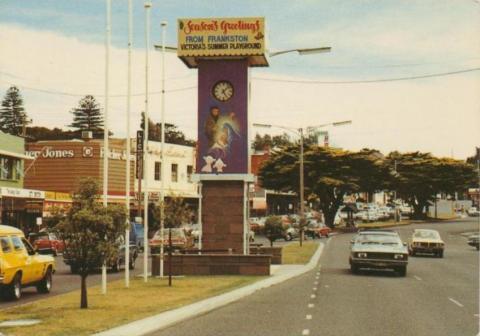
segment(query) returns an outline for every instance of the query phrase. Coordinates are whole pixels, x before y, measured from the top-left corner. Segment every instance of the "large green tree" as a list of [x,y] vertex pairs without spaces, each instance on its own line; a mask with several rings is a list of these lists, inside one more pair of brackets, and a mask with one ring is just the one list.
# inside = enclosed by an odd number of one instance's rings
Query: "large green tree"
[[79,132],[84,131],[92,131],[95,138],[103,136],[103,116],[100,110],[99,105],[96,100],[92,95],[87,95],[79,101],[78,106],[71,110],[71,112],[74,116],[73,121],[69,126],[75,129]]
[[14,135],[24,135],[23,129],[26,125],[28,119],[23,104],[23,99],[18,88],[12,85],[7,91],[1,105],[2,105],[0,112],[0,128],[3,132],[8,133]]
[[[361,191],[372,192],[384,189],[392,177],[388,167],[384,163],[383,156],[378,151],[366,149],[358,152],[352,152],[339,149],[314,146],[310,146],[305,149],[304,156],[304,169],[306,198],[316,198],[325,218],[326,225],[333,227],[334,219],[339,207],[343,202],[343,196]],[[291,146],[274,152],[270,158],[262,167],[260,171],[260,176],[263,187],[279,191],[290,191],[299,192],[299,146]]]
[[65,242],[65,249],[64,254],[73,261],[72,268],[81,276],[81,299],[80,308],[88,308],[86,278],[93,272],[104,263],[109,264],[118,257],[118,253],[121,242],[120,238],[125,231],[126,225],[126,212],[124,206],[110,205],[105,209],[99,201],[98,196],[99,190],[98,183],[93,179],[89,178],[81,179],[78,189],[75,194],[73,205],[64,218],[55,226],[55,230],[60,238]]
[[397,196],[405,201],[413,207],[414,211],[414,217],[420,219],[426,217],[426,208],[435,202],[437,193],[442,193],[453,195],[457,192],[463,192],[470,186],[475,186],[476,174],[474,166],[463,161],[446,158],[438,158],[429,153],[414,152],[408,153],[391,152],[387,158],[387,164],[392,168],[396,166],[396,176],[390,188],[397,191]]
[[[284,132],[283,134],[277,135],[272,136],[268,134],[261,135],[257,133],[252,143],[252,148],[259,151],[267,149],[277,149],[294,145],[298,145],[298,141],[293,141],[290,136],[290,135]],[[313,145],[317,144],[317,139],[316,135],[312,134],[308,134],[304,136],[304,143],[307,145]]]

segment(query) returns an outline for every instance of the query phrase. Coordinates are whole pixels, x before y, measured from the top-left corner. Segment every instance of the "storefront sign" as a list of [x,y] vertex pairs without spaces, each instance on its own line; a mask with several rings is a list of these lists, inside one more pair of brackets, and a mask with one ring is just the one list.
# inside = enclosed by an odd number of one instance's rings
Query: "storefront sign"
[[76,155],[75,154],[73,149],[65,150],[67,149],[55,149],[47,147],[39,151],[27,151],[26,154],[31,157],[34,158],[38,158],[38,157],[55,159],[60,158],[72,158]]
[[27,198],[31,198],[44,199],[45,197],[45,193],[44,191],[25,189],[16,188],[4,187],[0,187],[0,194],[2,197],[6,197]]
[[256,17],[250,17],[246,18],[212,18],[178,19],[178,57],[192,56],[196,57],[213,56],[238,56],[261,55],[265,54],[265,35],[264,18]]

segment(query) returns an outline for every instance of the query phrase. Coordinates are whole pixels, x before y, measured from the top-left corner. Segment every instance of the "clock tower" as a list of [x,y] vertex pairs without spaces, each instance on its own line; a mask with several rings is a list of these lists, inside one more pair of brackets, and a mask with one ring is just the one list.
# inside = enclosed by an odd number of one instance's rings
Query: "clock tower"
[[202,19],[178,19],[178,56],[189,68],[198,68],[198,136],[196,170],[196,179],[200,183],[202,192],[201,205],[202,213],[200,214],[202,229],[201,248],[206,249],[233,249],[234,253],[248,254],[248,184],[254,181],[250,173],[248,105],[249,101],[249,66],[269,66],[265,54],[265,34],[263,18],[204,18]]

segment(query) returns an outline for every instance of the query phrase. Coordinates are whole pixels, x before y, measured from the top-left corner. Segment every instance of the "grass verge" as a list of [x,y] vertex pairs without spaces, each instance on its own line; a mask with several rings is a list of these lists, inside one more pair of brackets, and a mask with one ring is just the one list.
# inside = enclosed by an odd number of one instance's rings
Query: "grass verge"
[[391,221],[374,222],[368,223],[361,223],[357,225],[357,228],[384,228],[396,226],[408,225],[413,223],[413,221],[411,220],[403,220],[399,222],[395,223],[393,220]]
[[307,264],[317,249],[319,244],[317,241],[304,241],[302,247],[300,247],[298,242],[292,243],[283,247],[282,252],[282,264]]
[[0,321],[16,319],[41,319],[42,323],[32,326],[8,328],[1,328],[0,333],[17,336],[28,335],[42,336],[69,335],[87,335],[157,314],[161,312],[173,309],[244,286],[264,278],[251,276],[206,276],[202,277],[189,277],[174,279],[172,287],[168,287],[167,279],[150,278],[148,283],[144,283],[142,279],[131,279],[130,288],[125,288],[123,279],[109,283],[107,295],[102,295],[100,285],[88,288],[89,309],[79,309],[80,301],[80,290],[51,297],[27,304],[0,311]]

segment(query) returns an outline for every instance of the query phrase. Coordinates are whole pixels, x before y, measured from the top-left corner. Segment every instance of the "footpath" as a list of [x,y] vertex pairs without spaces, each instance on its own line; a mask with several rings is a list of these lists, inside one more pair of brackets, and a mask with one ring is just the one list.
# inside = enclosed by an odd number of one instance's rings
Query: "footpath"
[[320,243],[318,248],[307,265],[271,265],[271,277],[217,296],[216,296],[179,308],[165,312],[121,326],[95,334],[94,336],[139,336],[148,334],[175,324],[181,321],[203,314],[241,299],[254,293],[259,290],[278,284],[298,276],[314,269],[318,263],[324,248],[325,243]]

